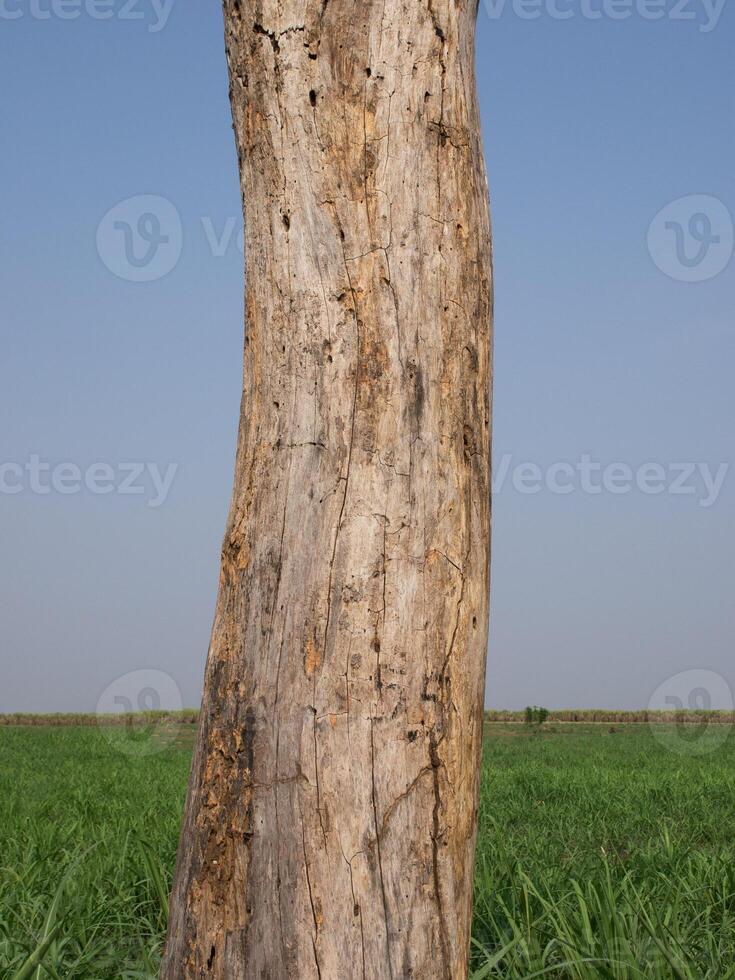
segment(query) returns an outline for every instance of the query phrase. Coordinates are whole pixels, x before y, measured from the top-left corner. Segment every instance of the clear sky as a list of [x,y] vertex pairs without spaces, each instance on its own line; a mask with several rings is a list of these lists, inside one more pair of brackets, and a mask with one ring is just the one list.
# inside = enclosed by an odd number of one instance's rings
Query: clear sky
[[[683,670],[715,672],[713,706],[725,706],[735,679],[733,651],[733,556],[735,552],[735,473],[719,469],[732,461],[735,337],[731,215],[735,215],[734,11],[711,0],[483,0],[478,19],[477,64],[495,235],[496,359],[493,599],[487,704],[639,708]],[[197,704],[218,576],[218,556],[231,487],[241,377],[242,259],[237,242],[240,206],[218,3],[184,0],[0,0],[2,355],[0,359],[0,710],[87,710],[140,682],[119,677],[142,669],[169,674],[185,705]]]

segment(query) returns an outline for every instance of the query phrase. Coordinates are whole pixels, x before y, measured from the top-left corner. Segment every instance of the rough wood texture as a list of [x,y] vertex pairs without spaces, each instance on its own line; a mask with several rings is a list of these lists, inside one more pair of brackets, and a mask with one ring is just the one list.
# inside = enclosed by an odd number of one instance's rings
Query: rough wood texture
[[206,674],[203,709],[181,839],[162,977],[303,979],[466,978],[488,618],[491,294],[490,225],[474,76],[475,0],[224,0],[226,40],[246,224],[247,291],[244,386],[234,496],[223,549],[220,589]]

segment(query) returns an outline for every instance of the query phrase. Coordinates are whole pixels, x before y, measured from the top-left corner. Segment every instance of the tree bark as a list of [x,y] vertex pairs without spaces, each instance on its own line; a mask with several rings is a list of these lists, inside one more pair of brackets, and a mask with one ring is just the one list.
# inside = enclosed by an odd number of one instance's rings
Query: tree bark
[[467,974],[488,620],[491,329],[492,305],[490,226],[474,72],[475,0],[224,0],[231,99],[245,213],[247,277],[244,382],[234,493],[223,549],[220,588],[206,673],[203,707],[182,831],[162,978],[349,980],[360,977],[462,980]]

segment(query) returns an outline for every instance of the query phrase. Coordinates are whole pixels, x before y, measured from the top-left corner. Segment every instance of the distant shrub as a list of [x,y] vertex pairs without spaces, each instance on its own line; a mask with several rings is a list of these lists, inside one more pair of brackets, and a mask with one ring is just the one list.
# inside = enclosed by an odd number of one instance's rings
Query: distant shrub
[[543,726],[549,716],[549,710],[544,707],[534,705],[525,707],[525,722],[527,726],[539,729]]

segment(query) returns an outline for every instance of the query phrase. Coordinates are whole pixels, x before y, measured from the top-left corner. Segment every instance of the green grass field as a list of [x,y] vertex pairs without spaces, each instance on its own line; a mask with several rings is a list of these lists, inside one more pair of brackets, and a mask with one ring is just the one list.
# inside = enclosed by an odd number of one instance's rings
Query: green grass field
[[[473,978],[684,978],[688,980],[729,980],[735,974],[735,741],[721,725],[691,732],[638,725],[573,725],[553,722],[536,734],[518,724],[488,725],[476,870]],[[167,898],[190,759],[193,724],[154,754],[129,755],[118,749],[131,733],[90,727],[0,727],[0,976],[7,978],[112,980],[155,976],[165,927]],[[667,732],[683,753],[671,751],[651,732]]]

